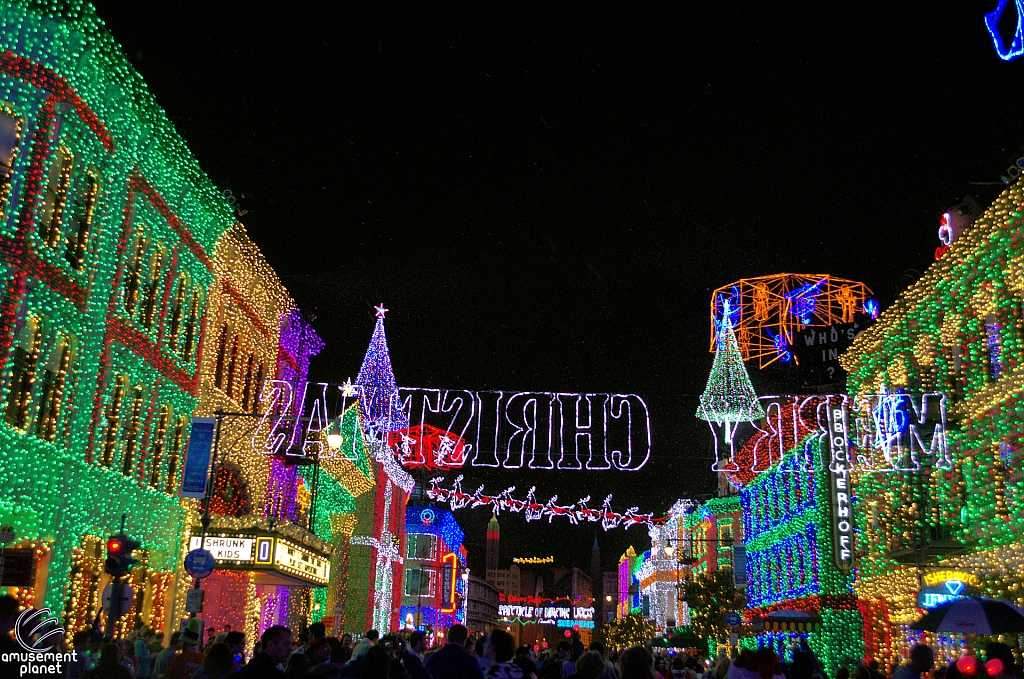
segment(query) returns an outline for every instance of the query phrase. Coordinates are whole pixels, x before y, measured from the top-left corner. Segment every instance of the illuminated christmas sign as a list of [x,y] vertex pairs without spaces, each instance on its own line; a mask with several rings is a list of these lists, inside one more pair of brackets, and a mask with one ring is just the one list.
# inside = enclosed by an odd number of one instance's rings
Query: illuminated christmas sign
[[260,399],[266,411],[250,441],[255,452],[271,455],[335,457],[356,460],[354,442],[342,440],[338,446],[328,445],[330,437],[340,430],[341,415],[353,400],[388,404],[386,413],[376,413],[373,423],[363,421],[370,439],[387,443],[399,461],[406,466],[448,469],[465,465],[511,469],[608,470],[637,471],[649,460],[652,441],[648,406],[639,395],[627,394],[476,391],[399,388],[401,403],[379,398],[379,388],[349,384],[305,383],[293,384],[284,380],[266,380]]
[[594,606],[576,606],[566,599],[560,600],[546,600],[546,605],[531,605],[527,603],[500,603],[498,609],[499,618],[518,621],[524,623],[549,624],[556,625],[560,627],[593,627]]

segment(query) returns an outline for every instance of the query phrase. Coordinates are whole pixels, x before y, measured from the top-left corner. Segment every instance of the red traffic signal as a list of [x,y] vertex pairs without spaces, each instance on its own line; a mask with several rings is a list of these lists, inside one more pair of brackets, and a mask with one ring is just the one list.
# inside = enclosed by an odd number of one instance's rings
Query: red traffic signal
[[109,538],[106,543],[107,555],[104,564],[105,572],[115,577],[122,577],[127,575],[131,569],[138,561],[132,557],[133,550],[140,548],[140,543],[121,533]]
[[106,543],[106,547],[109,553],[117,553],[121,551],[123,547],[121,541],[115,538],[110,538]]

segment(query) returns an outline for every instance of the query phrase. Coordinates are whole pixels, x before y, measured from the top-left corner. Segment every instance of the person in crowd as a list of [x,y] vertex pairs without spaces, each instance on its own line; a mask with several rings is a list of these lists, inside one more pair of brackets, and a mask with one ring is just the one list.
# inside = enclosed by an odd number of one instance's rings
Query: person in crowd
[[581,637],[579,631],[574,629],[571,633],[570,642],[570,659],[575,663],[582,655],[586,649],[581,640]]
[[197,649],[200,640],[203,621],[197,618],[188,620],[185,630],[180,633],[179,640],[181,647],[181,652],[175,655],[169,665],[164,675],[165,679],[190,679],[202,665],[203,655]]
[[176,654],[181,649],[180,632],[176,631],[171,634],[169,645],[158,653],[154,659],[153,674],[153,679],[162,679]]
[[653,658],[648,650],[640,646],[635,646],[625,650],[620,657],[621,679],[656,679],[653,667]]
[[391,646],[391,638],[386,644],[383,640],[373,646],[362,656],[356,659],[358,666],[358,679],[395,679],[395,657],[394,650]]
[[152,648],[152,644],[155,634],[151,627],[145,625],[140,631],[134,643],[134,652],[138,665],[136,676],[140,679],[149,679],[152,674],[153,657]]
[[229,630],[224,636],[223,642],[227,644],[231,650],[233,659],[238,670],[244,663],[245,637],[244,633]]
[[482,656],[487,660],[487,668],[484,672],[485,679],[524,679],[522,669],[516,664],[512,662],[515,654],[515,643],[513,637],[506,630],[496,629],[483,638]]
[[444,647],[432,654],[426,663],[426,669],[432,679],[482,679],[482,673],[479,666],[473,657],[466,652],[465,645],[469,635],[466,626],[459,624],[454,624],[448,630]]
[[822,675],[818,672],[818,666],[813,656],[810,653],[798,648],[793,651],[789,674],[790,679],[823,679]]
[[603,676],[606,669],[604,658],[599,652],[590,650],[583,653],[575,663],[575,674],[571,675],[576,679],[599,679]]
[[95,667],[95,654],[90,649],[92,634],[91,630],[86,629],[75,633],[72,638],[72,643],[76,652],[75,660],[68,665],[67,675],[67,679],[83,679],[86,673]]
[[710,672],[710,679],[726,679],[731,662],[730,658],[726,654],[721,654],[712,666]]
[[614,666],[606,657],[606,648],[603,643],[594,640],[589,646],[587,650],[597,652],[601,657],[605,664],[605,670],[602,675],[601,679],[619,679]]
[[100,654],[98,663],[95,668],[86,674],[86,679],[131,679],[131,675],[127,668],[120,664],[120,653],[117,644],[112,642],[108,642],[103,644]]
[[400,643],[395,647],[399,652],[401,665],[407,679],[431,679],[425,667],[423,655],[427,648],[426,634],[418,629],[409,635],[407,643],[401,643],[401,637],[397,638]]
[[[352,659],[352,640],[351,635],[346,634],[338,644],[332,646],[332,650],[330,664],[336,668],[348,662]],[[348,637],[348,643],[345,642],[345,637]]]
[[898,669],[892,675],[892,679],[921,679],[922,675],[931,671],[934,664],[934,650],[928,645],[919,643],[911,648],[909,661]]
[[564,668],[565,663],[570,662],[571,645],[567,640],[563,640],[558,645],[555,654],[545,661],[539,675],[540,679],[563,679],[567,674]]
[[119,663],[128,669],[133,679],[137,677],[138,669],[138,660],[135,655],[135,648],[134,639],[123,639],[117,641],[121,658]]
[[353,649],[352,656],[352,660],[357,659],[367,652],[371,646],[375,644],[379,638],[379,633],[376,629],[371,629],[366,632],[365,636],[356,643]]
[[484,652],[487,639],[486,635],[478,638],[474,645],[474,654],[477,662],[480,667],[482,673],[486,674],[486,671],[493,662],[485,656]]
[[524,677],[528,679],[537,679],[537,667],[531,656],[532,648],[527,644],[517,647],[513,661],[519,667],[522,672]]
[[239,673],[239,679],[281,679],[284,675],[282,667],[291,652],[292,644],[292,634],[288,628],[280,625],[275,625],[267,629],[261,637],[260,650],[253,658]]
[[731,664],[727,672],[727,679],[785,679],[779,658],[771,648],[762,648],[755,652],[745,648]]
[[296,651],[291,653],[288,657],[286,667],[284,671],[284,676],[288,679],[300,679],[306,676],[310,666],[309,659],[305,653]]
[[216,641],[206,647],[201,667],[193,674],[192,679],[224,679],[236,672],[235,657],[230,646],[222,641]]
[[164,647],[164,643],[165,635],[163,631],[158,631],[155,635],[153,640],[150,645],[151,655],[155,657]]
[[[985,670],[987,675],[995,679],[1011,679],[1018,676],[1015,658],[1010,647],[1004,643],[1000,642],[991,642],[985,646],[984,655],[986,662]],[[993,663],[993,661],[999,661],[999,664]]]

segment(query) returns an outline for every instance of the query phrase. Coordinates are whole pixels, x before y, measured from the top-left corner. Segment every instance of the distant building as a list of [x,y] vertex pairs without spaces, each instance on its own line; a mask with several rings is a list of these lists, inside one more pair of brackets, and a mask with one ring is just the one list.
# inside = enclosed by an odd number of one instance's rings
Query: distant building
[[499,591],[492,583],[471,574],[468,579],[465,623],[472,634],[479,634],[486,633],[500,626],[498,617]]
[[486,573],[499,568],[500,525],[495,514],[493,514],[487,526],[486,539]]

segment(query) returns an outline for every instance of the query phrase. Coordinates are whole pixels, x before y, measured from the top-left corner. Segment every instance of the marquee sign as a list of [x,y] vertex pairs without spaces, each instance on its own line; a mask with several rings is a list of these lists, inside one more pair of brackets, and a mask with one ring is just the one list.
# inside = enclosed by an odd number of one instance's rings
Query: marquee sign
[[[386,443],[403,466],[448,469],[469,466],[514,469],[605,470],[638,471],[650,458],[652,440],[648,405],[639,395],[627,394],[481,391],[399,388],[402,410],[385,417],[398,426],[366,425],[369,439]],[[308,382],[294,384],[284,380],[266,380],[260,398],[265,412],[250,441],[255,452],[271,455],[317,455],[322,458],[357,459],[351,442],[343,442],[336,451],[326,445],[327,435],[340,430],[340,419],[346,408],[360,398],[373,401],[373,388]]]
[[242,532],[236,533],[219,532],[219,535],[207,535],[204,541],[200,535],[190,536],[189,550],[205,548],[213,554],[218,569],[253,571],[260,573],[257,580],[263,579],[266,584],[286,584],[324,586],[329,582],[330,566],[328,558],[281,536]]

